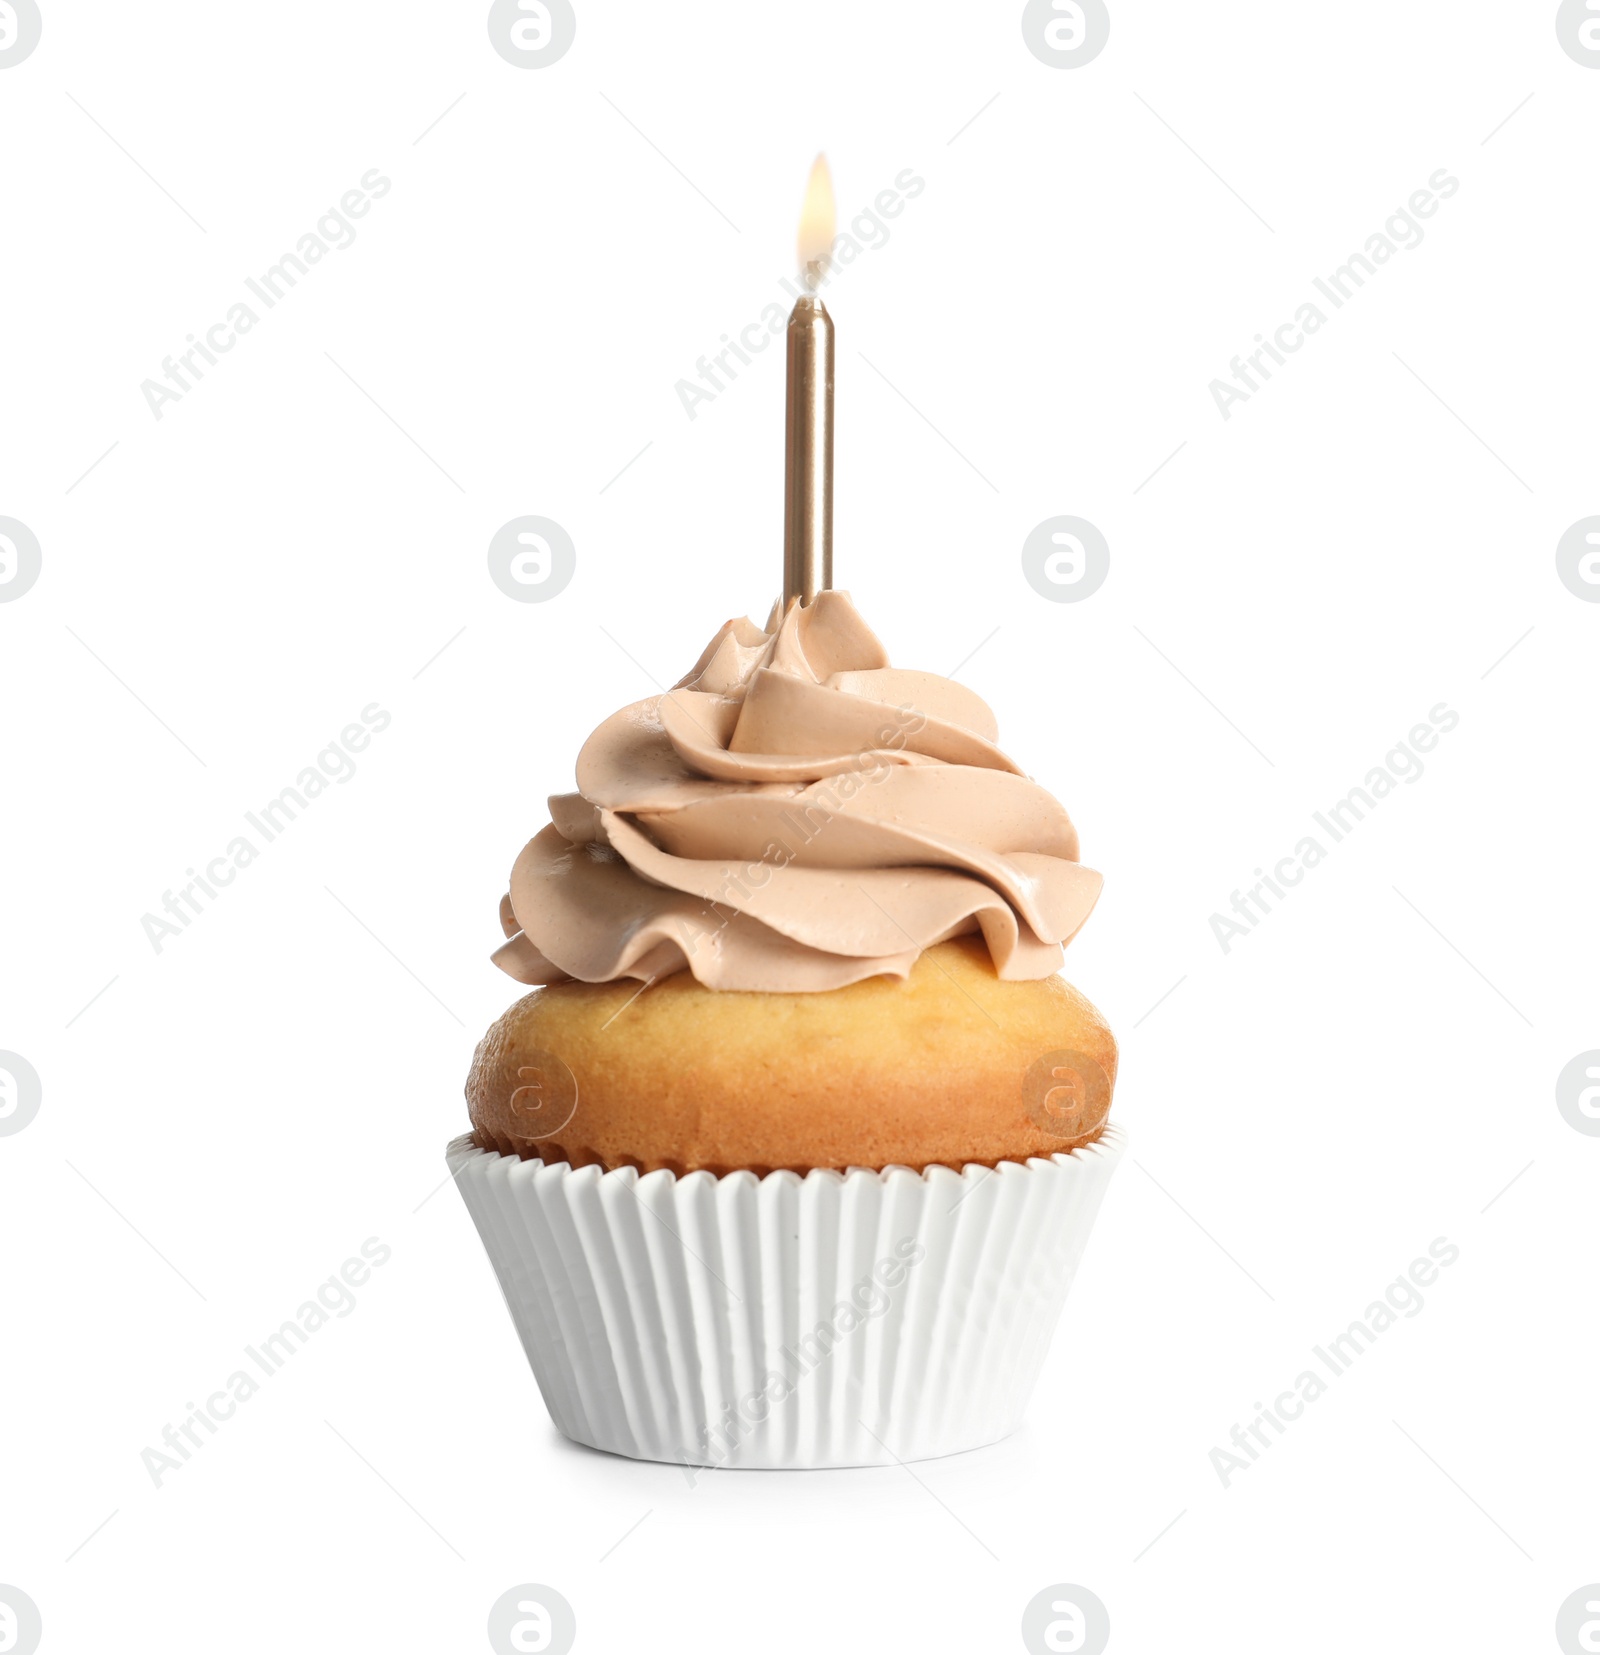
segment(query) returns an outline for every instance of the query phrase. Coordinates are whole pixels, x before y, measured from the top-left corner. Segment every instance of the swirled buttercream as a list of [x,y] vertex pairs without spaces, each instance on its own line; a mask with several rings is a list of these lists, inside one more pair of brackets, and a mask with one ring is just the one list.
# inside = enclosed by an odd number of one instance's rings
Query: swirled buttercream
[[1051,976],[1099,897],[1102,876],[1079,863],[1077,834],[1064,808],[999,749],[993,712],[974,692],[938,675],[895,668],[844,592],[824,591],[808,606],[774,612],[765,631],[743,618],[724,624],[690,672],[671,691],[622,709],[592,733],[578,757],[575,792],[550,797],[551,822],[518,855],[500,913],[507,940],[493,959],[519,982],[645,980],[684,970],[710,988],[778,992],[826,990],[878,974],[904,978],[922,950],[960,933],[980,930],[1001,979]]

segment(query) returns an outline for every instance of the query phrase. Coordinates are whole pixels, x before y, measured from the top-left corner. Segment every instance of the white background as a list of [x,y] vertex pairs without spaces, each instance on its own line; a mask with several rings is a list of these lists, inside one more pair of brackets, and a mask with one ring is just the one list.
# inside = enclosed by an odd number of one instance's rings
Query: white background
[[[482,5],[261,8],[46,1],[40,49],[0,77],[0,506],[43,545],[39,584],[0,611],[4,810],[0,1040],[43,1076],[39,1117],[0,1145],[4,1408],[0,1574],[41,1606],[46,1650],[474,1650],[504,1589],[547,1581],[575,1606],[579,1650],[1018,1650],[1024,1604],[1053,1582],[1083,1583],[1109,1606],[1113,1651],[1553,1650],[1556,1608],[1600,1572],[1593,1517],[1597,1142],[1557,1113],[1557,1072],[1596,1046],[1595,719],[1599,611],[1557,581],[1556,540],[1597,504],[1594,158],[1600,83],[1559,49],[1551,5],[1114,4],[1109,48],[1081,70],[1050,70],[1025,50],[1017,7],[580,3],[577,45],[554,67],[519,71],[490,50]],[[770,351],[691,422],[673,384],[781,293],[807,167],[823,146],[848,214],[914,167],[927,189],[827,294],[839,330],[837,572],[900,664],[960,674],[996,707],[1004,745],[1070,807],[1107,893],[1067,963],[1124,1041],[1115,1116],[1131,1137],[1023,1431],[1000,1447],[907,1471],[684,1475],[571,1448],[550,1427],[474,1231],[442,1172],[474,1040],[516,991],[488,962],[507,868],[600,718],[681,674],[727,615],[764,615],[780,577],[782,362]],[[158,1489],[140,1456],[372,1235],[394,1254],[338,1319]],[[1226,1489],[1207,1457],[1441,1235],[1461,1248],[1425,1301]],[[394,185],[359,228],[158,422],[139,388],[374,166]],[[1443,166],[1460,191],[1262,392],[1223,421],[1207,388]],[[393,714],[349,783],[333,787],[158,956],[140,923],[373,701]],[[1260,927],[1224,954],[1208,922],[1442,701],[1460,726]],[[487,577],[490,535],[524,512],[554,517],[576,541],[577,576],[552,603],[514,604]],[[1111,543],[1111,577],[1088,602],[1046,603],[1022,579],[1022,539],[1056,513],[1088,517]]]

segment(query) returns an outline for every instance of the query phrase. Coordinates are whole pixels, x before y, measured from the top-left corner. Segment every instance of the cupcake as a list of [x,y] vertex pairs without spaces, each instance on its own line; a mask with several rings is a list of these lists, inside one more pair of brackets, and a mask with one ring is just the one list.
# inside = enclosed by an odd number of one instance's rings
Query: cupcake
[[550,798],[550,821],[515,859],[495,962],[531,989],[479,1043],[466,1088],[472,1132],[450,1145],[449,1162],[488,1251],[552,1418],[567,1436],[600,1449],[688,1466],[813,1467],[931,1458],[1003,1438],[1021,1417],[1122,1142],[1107,1120],[1118,1059],[1113,1035],[1093,1004],[1056,973],[1101,891],[1065,809],[999,749],[993,713],[973,691],[934,674],[896,669],[845,593],[828,589],[769,618],[727,622],[678,686],[611,716],[580,751],[574,792]]

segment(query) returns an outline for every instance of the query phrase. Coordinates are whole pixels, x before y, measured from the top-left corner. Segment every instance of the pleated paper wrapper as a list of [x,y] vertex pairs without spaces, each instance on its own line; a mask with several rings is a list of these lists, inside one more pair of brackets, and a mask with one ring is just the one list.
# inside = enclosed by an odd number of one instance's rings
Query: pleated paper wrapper
[[673,1175],[520,1160],[455,1139],[446,1158],[490,1258],[551,1418],[571,1440],[620,1455],[687,1466],[817,1469],[935,1458],[992,1443],[1014,1431],[1028,1402],[1110,1176],[1123,1152],[1123,1135],[1109,1127],[1098,1142],[1068,1153],[987,1167],[793,1172]]

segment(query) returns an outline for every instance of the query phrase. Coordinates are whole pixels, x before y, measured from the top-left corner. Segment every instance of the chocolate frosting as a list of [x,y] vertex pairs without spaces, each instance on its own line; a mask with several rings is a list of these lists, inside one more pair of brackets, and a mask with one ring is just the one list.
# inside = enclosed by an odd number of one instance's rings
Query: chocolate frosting
[[958,934],[980,930],[1001,979],[1051,976],[1099,897],[1102,876],[1079,863],[1077,834],[1064,808],[997,747],[994,714],[974,692],[939,675],[891,668],[882,645],[841,591],[770,616],[766,631],[741,618],[723,625],[693,668],[672,690],[614,713],[590,737],[577,758],[577,792],[550,797],[551,821],[518,856],[500,912],[507,940],[493,959],[520,983],[656,978],[685,969],[710,988],[779,992],[826,990],[878,974],[904,978],[922,950]]

